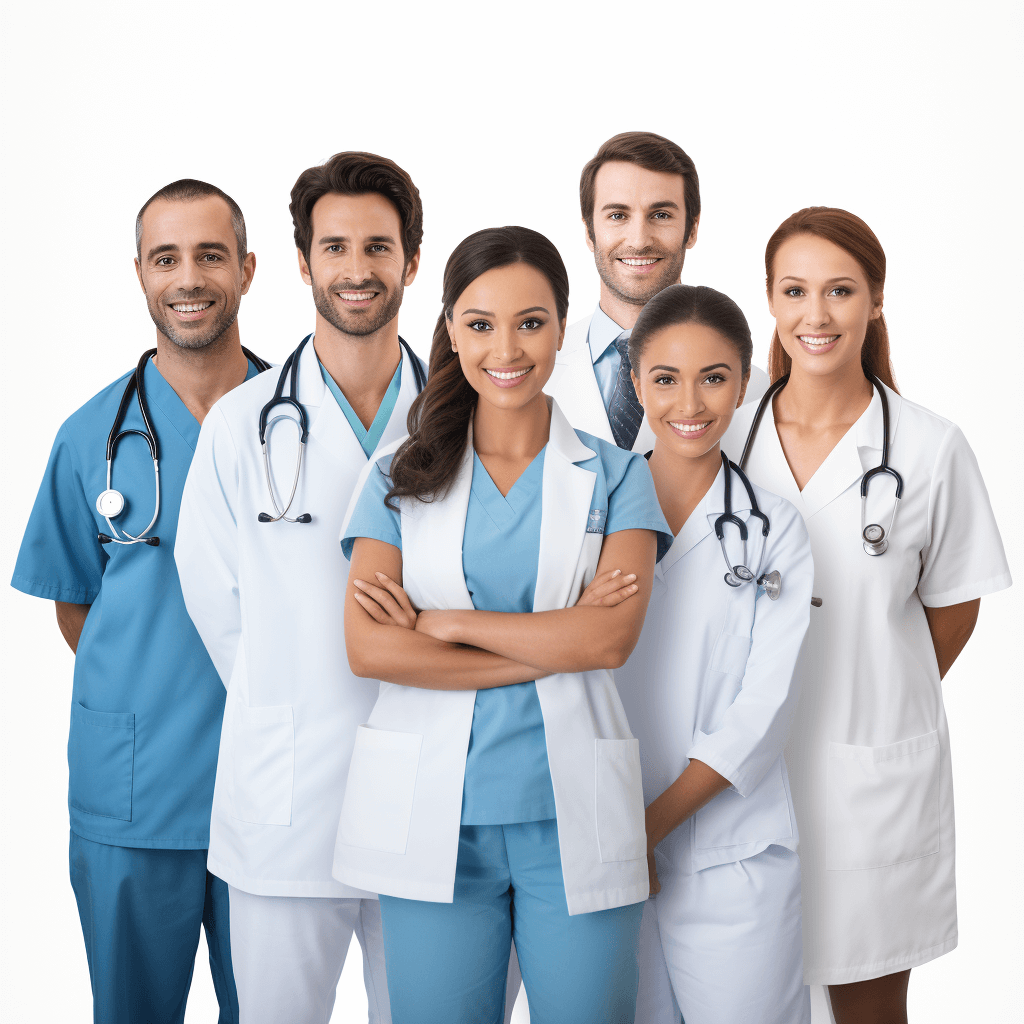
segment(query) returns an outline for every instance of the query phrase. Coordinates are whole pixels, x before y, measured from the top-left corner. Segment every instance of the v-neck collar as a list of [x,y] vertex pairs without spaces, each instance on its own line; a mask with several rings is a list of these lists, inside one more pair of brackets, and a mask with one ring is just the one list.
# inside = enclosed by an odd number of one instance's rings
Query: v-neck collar
[[317,356],[317,360],[324,383],[336,401],[364,452],[369,457],[376,449],[393,411],[401,387],[402,371],[404,355],[400,355],[399,363],[377,410],[369,429],[364,426],[337,383],[329,373]]
[[144,376],[144,384],[147,402],[151,409],[157,407],[194,453],[201,428],[200,424],[160,372],[152,358],[145,363]]
[[515,480],[507,495],[502,495],[479,456],[474,450],[473,478],[471,488],[471,492],[481,503],[487,512],[499,522],[504,523],[520,515],[524,508],[535,498],[543,478],[542,474],[544,458],[547,444]]

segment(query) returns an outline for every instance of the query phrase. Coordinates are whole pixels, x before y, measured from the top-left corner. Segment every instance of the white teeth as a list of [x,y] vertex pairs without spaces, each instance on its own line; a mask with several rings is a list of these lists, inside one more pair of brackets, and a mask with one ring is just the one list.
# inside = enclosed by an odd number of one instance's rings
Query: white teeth
[[514,379],[525,375],[532,367],[521,370],[508,372],[496,371],[485,368],[485,372],[497,379],[504,380]]
[[632,266],[646,266],[657,262],[657,258],[646,258],[642,259],[630,258],[622,258],[621,261],[627,265]]
[[190,304],[182,303],[172,304],[172,307],[175,311],[189,313],[202,311],[210,307],[214,303],[210,302],[196,304]]
[[687,424],[670,421],[670,426],[679,431],[684,433],[691,432],[697,432],[703,430],[709,425],[710,421],[698,424]]
[[819,337],[805,336],[798,336],[799,340],[803,343],[810,346],[820,347],[834,342],[840,336],[834,336]]
[[340,294],[342,298],[348,301],[363,301],[371,299],[376,293],[371,291],[366,292],[341,292]]

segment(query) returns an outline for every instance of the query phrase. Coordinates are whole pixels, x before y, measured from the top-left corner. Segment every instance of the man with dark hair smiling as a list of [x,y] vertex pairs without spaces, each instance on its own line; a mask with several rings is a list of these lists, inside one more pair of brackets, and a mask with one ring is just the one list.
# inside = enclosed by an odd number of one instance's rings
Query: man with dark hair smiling
[[221,1024],[239,1020],[230,954],[227,886],[207,871],[210,813],[225,690],[185,609],[172,556],[180,497],[203,419],[219,397],[267,365],[241,347],[236,313],[255,273],[255,256],[247,251],[244,221],[235,201],[213,185],[187,178],[164,187],[144,205],[136,220],[136,271],[156,329],[156,347],[144,353],[137,368],[92,398],[60,427],[22,545],[11,585],[27,593],[55,601],[60,632],[76,655],[69,745],[70,869],[87,948],[96,1023],[183,1022],[201,928],[205,926]]
[[426,368],[399,335],[397,318],[405,290],[418,272],[423,221],[419,193],[408,174],[386,157],[345,151],[300,174],[290,201],[299,273],[312,292],[316,332],[299,345],[282,373],[271,372],[218,403],[203,428],[185,492],[175,553],[187,605],[228,690],[211,828],[210,869],[230,885],[233,957],[242,1024],[327,1024],[352,935],[361,943],[371,1024],[390,1023],[380,912],[375,895],[344,885],[331,877],[335,840],[353,744],[376,699],[378,684],[355,677],[349,669],[342,623],[348,568],[339,543],[342,521],[359,474],[378,450],[405,435],[408,411],[426,378]]
[[[646,452],[654,447],[654,435],[645,419],[631,381],[627,342],[643,305],[665,288],[680,281],[686,252],[696,244],[701,210],[698,175],[692,160],[677,144],[651,132],[626,132],[607,140],[582,170],[579,201],[589,247],[601,280],[599,304],[593,314],[569,327],[546,391],[555,397],[571,424],[627,449]],[[744,399],[759,397],[767,387],[767,376],[753,366]]]

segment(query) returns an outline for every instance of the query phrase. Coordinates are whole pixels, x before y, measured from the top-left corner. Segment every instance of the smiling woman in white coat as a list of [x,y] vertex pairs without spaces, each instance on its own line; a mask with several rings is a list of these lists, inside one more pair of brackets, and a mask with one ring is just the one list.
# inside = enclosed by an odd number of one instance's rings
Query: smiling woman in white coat
[[720,440],[742,400],[750,369],[752,346],[747,320],[732,299],[710,288],[675,285],[658,294],[642,311],[629,341],[634,384],[657,442],[648,458],[659,500],[675,537],[656,569],[652,595],[640,641],[616,679],[631,726],[640,741],[652,890],[642,928],[637,1024],[678,1024],[681,1013],[687,1024],[799,1024],[810,1020],[809,994],[803,981],[798,838],[783,752],[798,699],[793,672],[809,619],[813,569],[808,533],[795,507],[751,482],[722,456]]
[[637,938],[648,882],[639,756],[609,670],[623,663],[639,637],[653,576],[657,538],[667,532],[645,459],[572,428],[544,392],[565,327],[569,282],[558,251],[543,235],[518,226],[477,231],[457,246],[445,270],[443,308],[434,336],[429,382],[411,412],[412,433],[393,457],[373,465],[341,539],[352,564],[345,620],[347,650],[355,673],[381,679],[380,697],[356,741],[338,832],[334,873],[344,883],[380,892],[389,988],[395,1024],[489,1024],[500,1020],[510,937],[514,940],[534,1024],[632,1022],[637,990]]
[[801,836],[805,977],[812,986],[828,986],[834,1018],[840,1024],[905,1022],[909,970],[953,949],[957,942],[952,778],[948,732],[940,681],[973,632],[982,596],[1004,589],[1012,582],[979,466],[961,430],[951,422],[901,397],[894,384],[882,307],[886,256],[866,223],[844,210],[814,206],[792,215],[773,234],[766,251],[767,291],[776,326],[770,356],[771,387],[760,408],[739,411],[723,443],[758,482],[789,499],[806,520],[815,560],[815,607],[796,671],[803,696],[786,753]]

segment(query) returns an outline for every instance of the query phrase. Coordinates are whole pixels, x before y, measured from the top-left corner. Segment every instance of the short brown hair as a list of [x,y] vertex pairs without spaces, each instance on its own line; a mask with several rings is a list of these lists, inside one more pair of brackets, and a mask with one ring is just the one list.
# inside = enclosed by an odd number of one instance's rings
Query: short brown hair
[[395,207],[401,221],[403,254],[407,264],[420,247],[422,236],[422,206],[418,190],[407,173],[391,160],[371,153],[349,151],[337,153],[323,164],[302,171],[291,192],[290,210],[294,226],[295,245],[309,261],[312,243],[312,208],[322,196],[332,193],[347,195],[380,194]]
[[634,131],[621,133],[606,141],[583,169],[580,181],[580,196],[581,212],[592,242],[594,234],[595,181],[598,171],[606,162],[619,161],[635,164],[647,170],[679,174],[684,178],[685,236],[687,242],[700,212],[699,180],[693,161],[678,145],[659,135],[649,132]]
[[198,179],[181,179],[164,186],[149,198],[139,211],[136,221],[136,236],[137,254],[141,262],[142,219],[145,212],[154,201],[161,200],[185,202],[198,200],[210,196],[215,196],[224,200],[228,206],[236,239],[239,262],[244,263],[247,253],[247,244],[246,229],[243,214],[237,203],[227,194],[218,187]]

